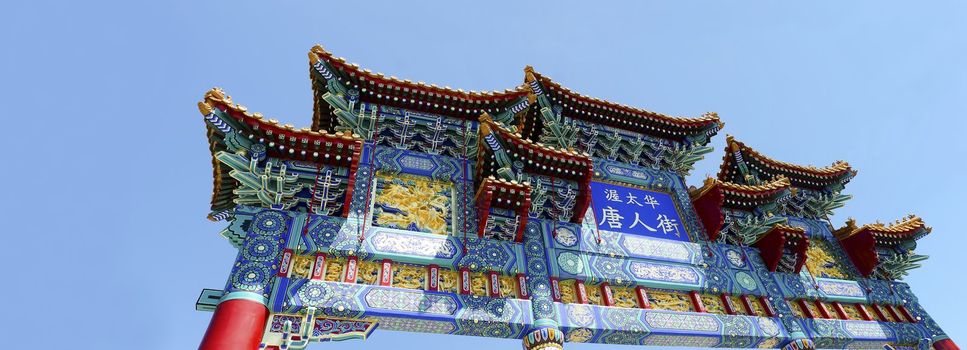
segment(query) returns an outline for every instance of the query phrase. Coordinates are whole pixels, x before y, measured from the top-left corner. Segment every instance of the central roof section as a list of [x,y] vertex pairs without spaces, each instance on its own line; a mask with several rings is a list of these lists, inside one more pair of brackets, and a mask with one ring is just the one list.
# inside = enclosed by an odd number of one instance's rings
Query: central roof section
[[562,111],[564,117],[666,139],[680,141],[698,136],[711,137],[724,125],[713,111],[696,118],[675,117],[586,96],[573,92],[534,70],[529,66],[525,68],[524,84],[510,89],[488,92],[467,91],[397,78],[368,70],[334,55],[317,44],[309,51],[310,69],[314,100],[312,131],[334,131],[340,122],[336,111],[327,100],[326,94],[342,94],[351,103],[363,102],[437,114],[476,122],[483,113],[494,115],[504,112],[525,114],[527,107],[535,104],[535,95],[545,94],[550,102]]

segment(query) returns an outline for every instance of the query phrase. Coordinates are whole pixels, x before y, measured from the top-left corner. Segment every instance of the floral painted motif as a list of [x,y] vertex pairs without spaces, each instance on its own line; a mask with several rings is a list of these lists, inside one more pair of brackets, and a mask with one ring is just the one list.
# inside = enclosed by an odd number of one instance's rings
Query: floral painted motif
[[663,281],[681,283],[696,284],[700,282],[698,273],[692,268],[687,267],[661,264],[657,264],[639,261],[632,261],[629,266],[632,274],[637,278],[641,279]]

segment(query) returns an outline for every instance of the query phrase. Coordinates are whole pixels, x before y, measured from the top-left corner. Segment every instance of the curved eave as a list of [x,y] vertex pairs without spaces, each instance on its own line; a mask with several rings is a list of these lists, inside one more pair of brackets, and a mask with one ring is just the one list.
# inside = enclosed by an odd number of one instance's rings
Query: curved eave
[[[783,176],[788,178],[793,186],[818,189],[822,189],[837,183],[844,185],[852,179],[857,172],[851,168],[849,164],[843,161],[837,161],[826,167],[817,167],[790,163],[776,160],[764,155],[741,142],[735,140],[733,136],[728,135],[726,150],[717,178],[723,181],[741,181],[737,163],[735,159],[735,152],[740,152],[742,159],[748,165],[763,173],[772,177]],[[754,160],[755,164],[749,163]]]
[[840,241],[862,236],[871,236],[877,246],[892,246],[912,240],[916,241],[930,233],[933,228],[926,226],[922,219],[914,215],[910,215],[903,219],[890,224],[874,223],[857,227],[854,220],[850,219],[843,228],[838,229],[834,233]]
[[[555,175],[558,177],[578,179],[589,178],[592,171],[593,161],[588,155],[573,151],[564,149],[560,149],[545,145],[525,139],[521,134],[509,130],[499,123],[495,122],[486,114],[480,116],[480,123],[488,126],[490,130],[496,133],[503,139],[513,144],[526,152],[525,156],[530,157],[536,154],[538,158],[534,161],[540,161],[540,158],[545,158],[557,164],[558,167],[565,166],[562,170],[571,173]],[[480,128],[481,132],[485,132],[486,129]]]
[[[357,64],[349,63],[343,58],[334,56],[317,44],[309,51],[310,67],[321,60],[337,71],[336,79],[347,88],[358,89],[361,101],[465,118],[474,119],[484,112],[494,113],[521,98],[526,97],[527,91],[522,85],[501,91],[483,92],[467,91],[407,80],[360,68]],[[326,79],[312,72],[313,87],[326,86]],[[316,108],[326,105],[326,101],[320,101],[321,94],[314,94]],[[314,120],[312,125],[317,126],[322,122]],[[318,110],[315,119],[319,119]]]
[[584,95],[573,91],[555,82],[548,77],[537,72],[529,65],[525,70],[525,81],[527,88],[533,90],[528,84],[536,79],[545,89],[544,93],[549,95],[550,101],[560,103],[570,117],[639,133],[674,139],[682,139],[693,136],[704,134],[709,138],[715,135],[724,125],[715,112],[708,112],[697,118],[679,117],[671,116],[643,109],[620,104]]
[[[331,134],[326,132],[313,131],[307,128],[297,129],[290,125],[280,125],[276,119],[265,120],[261,113],[251,113],[245,106],[234,103],[231,97],[218,88],[214,88],[205,93],[203,101],[199,103],[200,112],[204,115],[213,110],[218,109],[230,117],[235,125],[242,126],[243,130],[237,130],[244,136],[255,142],[279,142],[277,146],[268,147],[267,152],[271,156],[287,159],[309,161],[348,167],[362,150],[362,138],[347,132]],[[235,197],[233,192],[239,184],[229,174],[230,169],[222,165],[215,157],[215,153],[228,150],[224,143],[224,134],[207,122],[206,127],[212,159],[214,181],[212,199],[212,211],[219,211],[231,208]],[[342,145],[342,151],[327,151],[334,155],[330,157],[326,152],[313,151],[314,145]]]
[[690,195],[693,199],[700,197],[712,189],[719,189],[723,196],[723,205],[730,207],[741,207],[746,208],[770,203],[778,200],[781,196],[794,190],[790,185],[789,180],[783,176],[779,176],[772,181],[759,185],[743,185],[719,180],[709,177],[706,179],[702,187],[691,192]]

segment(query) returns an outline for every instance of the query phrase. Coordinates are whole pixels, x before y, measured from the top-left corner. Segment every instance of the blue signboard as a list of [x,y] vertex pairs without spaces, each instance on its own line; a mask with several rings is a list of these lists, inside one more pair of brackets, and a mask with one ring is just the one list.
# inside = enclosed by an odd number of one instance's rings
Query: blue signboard
[[690,241],[672,198],[669,194],[607,183],[597,182],[591,182],[592,206],[595,221],[598,229],[628,234],[632,234],[683,241]]

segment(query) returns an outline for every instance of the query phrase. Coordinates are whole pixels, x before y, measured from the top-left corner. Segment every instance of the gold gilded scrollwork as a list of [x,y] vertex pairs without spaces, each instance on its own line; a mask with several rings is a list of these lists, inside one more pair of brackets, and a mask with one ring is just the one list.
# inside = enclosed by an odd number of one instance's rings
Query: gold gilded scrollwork
[[343,258],[329,258],[326,263],[326,269],[325,280],[335,282],[341,282],[342,273],[346,260]]
[[500,287],[501,293],[504,298],[517,298],[516,281],[514,277],[503,275],[499,276],[500,283]]
[[812,239],[807,249],[806,269],[815,277],[823,277],[841,279],[847,279],[848,277],[837,260],[830,254],[831,248],[827,241],[820,239]]
[[862,316],[853,304],[844,304],[846,305],[842,305],[843,310],[846,315],[852,320],[863,320]]
[[628,287],[616,286],[612,286],[612,294],[614,298],[615,304],[618,307],[633,308],[637,307],[637,298],[634,289]]
[[[378,207],[374,213],[375,225],[405,229],[415,226],[418,231],[444,235],[448,234],[447,222],[451,209],[452,183],[441,181],[435,181],[425,177],[401,174],[378,174],[377,179],[382,184],[378,189],[375,202]],[[392,208],[394,211],[383,211],[382,207]]]
[[598,305],[604,305],[601,290],[600,285],[594,284],[586,284],[585,286],[588,296],[588,300],[589,304]]
[[471,292],[473,295],[484,296],[488,296],[487,288],[486,277],[482,272],[470,273],[471,279]]
[[315,259],[314,257],[310,256],[300,255],[296,255],[293,259],[292,271],[289,278],[301,278],[306,279],[310,278],[312,265]]
[[359,283],[365,284],[374,285],[378,284],[381,266],[383,264],[379,263],[370,261],[362,261],[359,265],[358,273]]
[[653,308],[657,309],[677,311],[692,311],[691,301],[685,293],[677,292],[655,291],[648,291],[649,299]]
[[563,303],[577,303],[575,285],[575,280],[563,280],[559,282],[559,286]]
[[446,270],[441,268],[439,271],[439,290],[443,292],[458,293],[459,291],[458,287],[459,285],[459,274],[455,271],[450,270]]
[[719,296],[718,295],[702,294],[700,296],[703,303],[708,313],[723,314],[727,314],[723,304]]
[[413,289],[424,289],[425,274],[426,276],[425,268],[407,264],[395,263],[393,267],[394,272],[393,279],[393,286],[395,287]]

